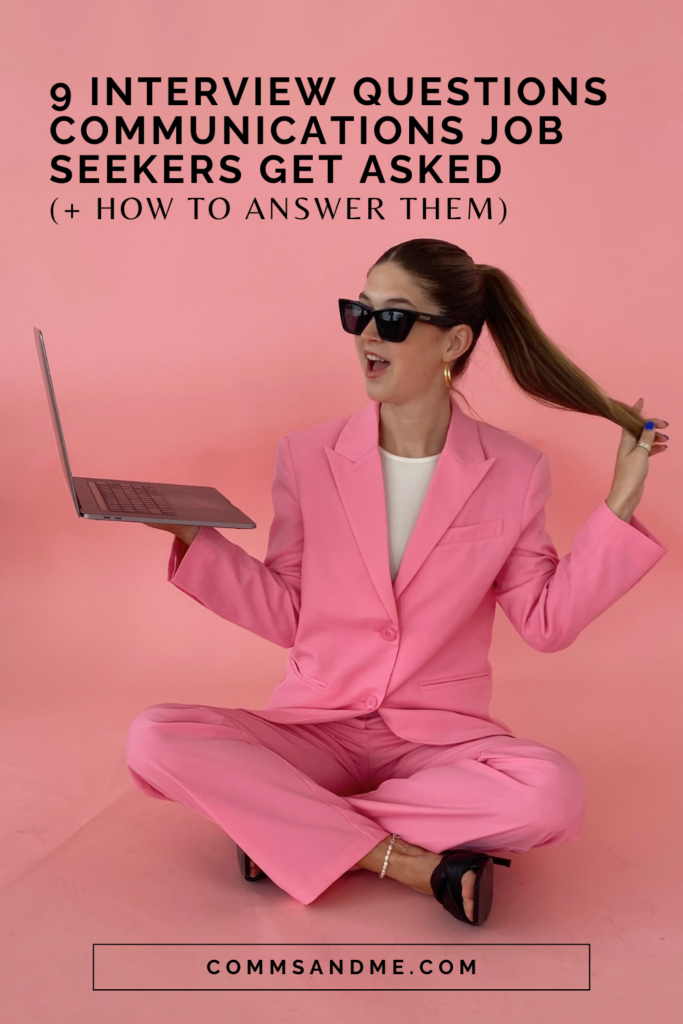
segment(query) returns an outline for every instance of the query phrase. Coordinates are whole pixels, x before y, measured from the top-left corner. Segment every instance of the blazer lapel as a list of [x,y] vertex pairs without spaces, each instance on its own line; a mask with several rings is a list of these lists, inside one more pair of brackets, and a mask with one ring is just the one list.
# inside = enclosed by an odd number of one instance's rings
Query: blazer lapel
[[411,581],[421,566],[495,462],[495,457],[485,458],[475,420],[462,412],[451,393],[451,416],[446,442],[439,458],[416,523],[412,532],[393,585],[394,596],[398,597]]
[[388,531],[383,473],[378,444],[379,432],[379,403],[371,401],[347,420],[333,448],[325,448],[342,502],[369,574],[390,618],[398,626],[398,617],[390,573],[388,547]]
[[493,457],[485,459],[476,422],[461,411],[451,392],[451,415],[445,445],[439,459],[393,586],[390,575],[386,502],[382,465],[379,450],[379,402],[372,401],[348,418],[333,448],[325,447],[338,490],[369,575],[391,619],[398,625],[396,599],[409,583],[495,461]]

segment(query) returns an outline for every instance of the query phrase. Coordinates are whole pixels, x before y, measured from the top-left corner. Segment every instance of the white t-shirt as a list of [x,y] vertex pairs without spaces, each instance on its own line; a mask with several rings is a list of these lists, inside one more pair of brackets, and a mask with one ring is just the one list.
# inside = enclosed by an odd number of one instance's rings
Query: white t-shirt
[[392,583],[396,576],[411,534],[416,522],[440,454],[421,458],[401,457],[388,452],[379,446],[384,478],[386,500],[389,544],[389,554]]

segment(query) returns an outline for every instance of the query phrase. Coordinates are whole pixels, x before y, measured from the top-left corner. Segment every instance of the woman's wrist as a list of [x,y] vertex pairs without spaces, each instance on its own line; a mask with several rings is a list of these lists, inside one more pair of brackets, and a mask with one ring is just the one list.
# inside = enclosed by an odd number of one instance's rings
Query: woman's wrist
[[628,523],[632,517],[634,509],[632,504],[611,496],[607,496],[606,503],[613,513],[623,520]]
[[185,550],[189,547],[199,532],[199,527],[193,526],[169,526],[163,527],[171,532]]
[[189,548],[199,531],[199,527],[188,527],[181,532],[177,529],[173,531],[178,542],[177,555],[177,565],[179,566],[183,560]]
[[188,547],[189,547],[199,532],[199,527],[195,526],[189,526],[181,533],[176,533],[180,540]]

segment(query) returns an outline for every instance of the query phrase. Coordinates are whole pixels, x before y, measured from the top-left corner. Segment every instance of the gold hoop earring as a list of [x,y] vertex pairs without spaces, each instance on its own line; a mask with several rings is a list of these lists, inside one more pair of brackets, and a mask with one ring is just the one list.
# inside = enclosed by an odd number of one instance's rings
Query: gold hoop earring
[[452,378],[450,366],[448,362],[444,362],[444,377],[447,389],[451,389]]

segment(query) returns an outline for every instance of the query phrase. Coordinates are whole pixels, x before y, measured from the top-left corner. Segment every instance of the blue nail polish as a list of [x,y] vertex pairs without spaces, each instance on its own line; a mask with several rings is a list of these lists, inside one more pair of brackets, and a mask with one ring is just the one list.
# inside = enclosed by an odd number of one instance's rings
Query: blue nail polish
[[648,421],[647,421],[645,425],[645,429],[650,430],[654,428],[654,422],[650,420]]

